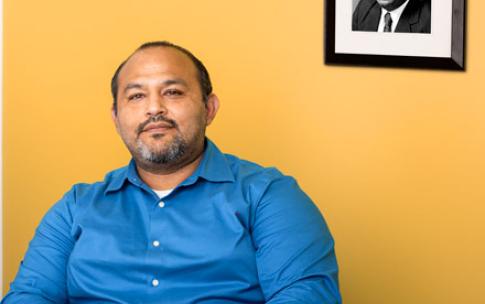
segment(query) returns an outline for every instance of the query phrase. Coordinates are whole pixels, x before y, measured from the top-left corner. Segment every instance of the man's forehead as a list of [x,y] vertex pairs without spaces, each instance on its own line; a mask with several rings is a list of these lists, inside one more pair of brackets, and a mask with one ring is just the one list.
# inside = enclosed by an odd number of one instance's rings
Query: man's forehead
[[136,68],[153,66],[163,66],[173,68],[179,68],[184,69],[195,70],[195,66],[191,59],[187,55],[180,51],[172,47],[165,47],[156,46],[138,50],[129,57],[124,66],[121,72],[125,70]]

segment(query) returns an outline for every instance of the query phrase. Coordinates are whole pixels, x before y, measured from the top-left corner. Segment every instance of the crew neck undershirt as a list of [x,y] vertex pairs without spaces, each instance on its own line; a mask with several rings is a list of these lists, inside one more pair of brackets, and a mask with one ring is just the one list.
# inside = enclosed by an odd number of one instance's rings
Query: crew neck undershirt
[[169,195],[173,190],[174,189],[162,190],[158,190],[152,189],[158,196],[161,199]]

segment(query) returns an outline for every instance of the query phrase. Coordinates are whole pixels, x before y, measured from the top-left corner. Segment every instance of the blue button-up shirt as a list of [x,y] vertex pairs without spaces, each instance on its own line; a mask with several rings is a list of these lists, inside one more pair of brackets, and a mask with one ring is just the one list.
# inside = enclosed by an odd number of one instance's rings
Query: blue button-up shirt
[[134,161],[127,166],[109,173],[103,182],[76,185],[48,211],[38,227],[16,277],[2,303],[6,304],[83,303],[159,303],[181,304],[198,303],[341,303],[337,278],[338,271],[334,251],[334,242],[318,209],[300,189],[294,179],[283,175],[275,168],[264,168],[231,155],[221,153],[213,143],[207,140],[203,157],[196,171],[162,200],[139,178]]

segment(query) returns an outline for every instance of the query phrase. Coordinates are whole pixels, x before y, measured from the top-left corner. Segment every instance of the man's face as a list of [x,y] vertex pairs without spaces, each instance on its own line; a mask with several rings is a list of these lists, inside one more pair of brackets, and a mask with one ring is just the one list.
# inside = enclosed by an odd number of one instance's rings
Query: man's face
[[206,127],[213,119],[218,109],[218,99],[212,94],[205,105],[200,87],[196,68],[190,59],[184,54],[174,48],[166,47],[151,47],[137,52],[129,59],[119,73],[118,82],[117,114],[113,110],[113,118],[118,132],[138,165],[148,170],[155,170],[159,167],[176,169],[184,164],[193,160],[200,154],[203,148]]
[[376,0],[380,6],[389,11],[391,11],[397,8],[407,0]]

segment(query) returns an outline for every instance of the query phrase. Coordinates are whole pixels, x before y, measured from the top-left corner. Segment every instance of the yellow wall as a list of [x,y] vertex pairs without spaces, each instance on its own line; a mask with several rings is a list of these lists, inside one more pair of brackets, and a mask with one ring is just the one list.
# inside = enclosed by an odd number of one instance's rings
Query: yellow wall
[[202,58],[211,71],[216,91],[222,101],[222,107],[208,134],[224,150],[266,165],[274,165],[296,177],[324,213],[337,241],[337,252],[341,268],[341,286],[345,302],[358,304],[457,303],[485,303],[485,294],[480,291],[485,280],[485,113],[485,59],[479,55],[485,47],[484,1],[469,1],[468,68],[467,73],[373,68],[331,67],[323,65],[323,0],[300,1],[152,0],[90,0],[76,1],[54,0],[4,0],[5,27],[4,90],[4,291],[13,278],[35,228],[43,213],[75,182],[100,180],[107,171],[125,164],[129,157],[111,124],[109,82],[115,67],[140,43],[150,40],[166,39],[185,46]]

